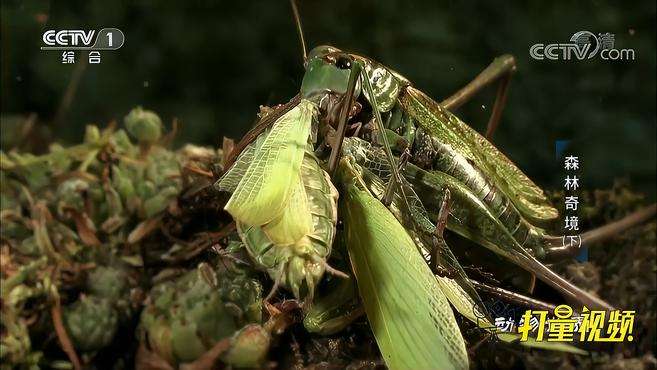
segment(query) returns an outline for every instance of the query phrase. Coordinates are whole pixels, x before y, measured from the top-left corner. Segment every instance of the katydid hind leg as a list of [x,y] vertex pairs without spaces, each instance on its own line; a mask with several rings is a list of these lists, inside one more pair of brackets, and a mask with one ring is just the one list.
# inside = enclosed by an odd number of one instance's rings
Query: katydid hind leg
[[456,109],[471,99],[483,89],[498,80],[499,83],[492,112],[488,122],[485,137],[490,140],[499,124],[502,112],[506,103],[509,84],[512,75],[516,70],[516,65],[515,58],[510,55],[504,55],[495,58],[493,62],[469,83],[461,89],[440,103],[443,107],[449,110]]
[[441,244],[445,242],[443,234],[446,226],[448,217],[451,209],[451,194],[448,188],[444,187],[443,190],[443,194],[436,222],[436,225],[432,239],[434,243],[431,256],[433,267],[437,270],[441,267],[440,255],[440,250]]
[[545,261],[550,262],[556,262],[575,257],[579,253],[581,249],[606,240],[622,232],[649,220],[654,218],[657,213],[657,203],[651,205],[638,210],[623,218],[584,233],[577,238],[569,239],[567,243],[563,237],[546,237],[547,243]]
[[530,308],[534,310],[545,310],[551,312],[555,309],[556,305],[536,299],[536,298],[531,297],[496,286],[490,285],[470,278],[469,280],[477,290],[481,293],[487,294],[505,301],[518,305]]
[[513,260],[522,267],[535,274],[539,279],[558,291],[569,301],[577,304],[581,306],[609,311],[613,311],[615,308],[607,302],[582,289],[565,279],[537,260],[533,257],[528,255],[519,255]]

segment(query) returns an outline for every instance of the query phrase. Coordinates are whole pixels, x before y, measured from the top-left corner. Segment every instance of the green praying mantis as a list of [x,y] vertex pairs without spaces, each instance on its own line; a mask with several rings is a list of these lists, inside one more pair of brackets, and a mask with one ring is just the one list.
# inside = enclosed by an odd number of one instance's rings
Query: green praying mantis
[[[337,332],[365,311],[384,358],[389,368],[468,368],[467,351],[452,308],[481,328],[490,327],[491,320],[473,284],[442,236],[446,228],[490,250],[556,289],[572,304],[611,311],[611,305],[571,284],[540,262],[562,259],[577,253],[578,245],[563,245],[559,237],[549,235],[542,227],[559,215],[540,188],[489,141],[500,120],[510,76],[516,70],[512,56],[498,57],[489,67],[455,95],[438,104],[416,88],[400,74],[371,59],[329,46],[319,46],[307,53],[296,3],[292,3],[304,55],[306,71],[297,97],[265,114],[228,156],[225,171],[215,188],[232,194],[225,207],[236,222],[237,230],[254,262],[268,273],[275,283],[268,300],[280,285],[290,290],[296,298],[304,300],[305,328],[321,333]],[[495,80],[501,82],[485,138],[450,112]],[[624,219],[581,235],[584,246],[652,217],[657,209],[654,205]],[[326,272],[342,278],[334,281],[335,289],[327,295],[315,297],[315,290]],[[346,255],[339,270],[327,262],[333,250]],[[504,334],[503,340],[515,341],[513,334]],[[568,346],[559,349],[579,351]]]

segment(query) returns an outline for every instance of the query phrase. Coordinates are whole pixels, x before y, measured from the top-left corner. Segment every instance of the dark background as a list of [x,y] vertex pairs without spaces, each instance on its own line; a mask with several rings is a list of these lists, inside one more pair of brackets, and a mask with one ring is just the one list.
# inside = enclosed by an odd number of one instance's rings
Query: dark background
[[[510,97],[494,142],[529,175],[548,188],[561,188],[563,173],[555,159],[555,140],[574,140],[568,152],[581,157],[583,188],[609,187],[617,177],[628,177],[636,187],[655,199],[656,128],[655,89],[656,52],[655,1],[609,3],[598,1],[523,1],[476,3],[472,1],[299,1],[308,46],[329,44],[377,59],[410,79],[417,87],[440,101],[469,81],[497,55],[511,53],[517,57],[518,70],[511,83]],[[174,116],[183,124],[177,142],[217,145],[223,135],[238,138],[250,128],[260,104],[284,103],[297,92],[302,77],[301,52],[288,1],[175,2],[145,1],[3,1],[1,8],[1,106],[3,134],[32,112],[38,114],[38,128],[47,136],[71,143],[81,140],[86,123],[104,124],[120,119],[136,104],[157,111],[169,127]],[[125,32],[126,42],[120,50],[102,52],[102,64],[83,67],[79,61],[87,56],[78,51],[76,65],[60,64],[61,52],[40,50],[42,33],[48,29],[97,29],[116,26]],[[635,61],[534,61],[527,54],[531,44],[565,42],[578,30],[615,33],[617,48],[633,48],[637,55]],[[496,89],[491,88],[457,113],[474,127],[483,131]],[[66,90],[73,93],[70,108],[60,108]]]

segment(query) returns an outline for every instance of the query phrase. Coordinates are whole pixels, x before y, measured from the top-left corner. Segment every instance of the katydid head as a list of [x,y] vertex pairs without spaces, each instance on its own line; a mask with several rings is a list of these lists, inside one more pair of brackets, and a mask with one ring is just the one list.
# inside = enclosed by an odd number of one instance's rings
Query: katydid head
[[302,97],[309,98],[319,95],[330,93],[340,96],[347,92],[348,82],[354,60],[350,55],[330,46],[318,46],[309,53],[308,58],[305,63],[306,69],[302,82],[301,89],[301,93]]
[[[360,91],[359,86],[365,88],[365,96],[372,106],[383,112],[387,112],[393,107],[402,88],[410,84],[403,76],[368,58],[344,52],[332,46],[324,45],[313,48],[308,54],[306,46],[301,19],[296,0],[290,0],[303,54],[304,65],[306,69],[301,88],[301,96],[305,98],[320,97],[316,100],[322,100],[324,96],[342,96],[346,93],[350,74],[355,64],[359,64],[358,72],[360,76],[355,87],[354,98],[358,98]],[[370,84],[365,84],[363,79],[369,80]]]
[[[304,76],[301,88],[301,94],[306,98],[320,94],[331,93],[340,96],[346,92],[349,76],[353,66],[358,63],[361,67],[359,82],[356,86],[355,97],[357,98],[360,93],[361,88],[367,100],[373,107],[375,103],[381,113],[390,111],[395,104],[400,93],[404,87],[410,85],[407,79],[398,73],[369,58],[354,54],[344,52],[334,47],[322,45],[311,50],[305,62],[306,72]],[[369,84],[364,83],[365,78],[369,80]]]

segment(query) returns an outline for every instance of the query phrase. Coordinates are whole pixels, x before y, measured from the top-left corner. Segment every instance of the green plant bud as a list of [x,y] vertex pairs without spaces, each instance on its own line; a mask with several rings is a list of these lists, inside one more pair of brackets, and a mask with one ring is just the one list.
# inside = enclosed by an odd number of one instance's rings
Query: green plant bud
[[195,269],[175,280],[162,283],[157,285],[152,289],[146,306],[141,316],[140,329],[141,333],[146,335],[150,349],[172,365],[193,361],[204,353],[220,340],[229,337],[238,329],[237,320],[226,308],[219,290],[210,286],[199,271]]
[[103,348],[111,343],[117,330],[118,322],[118,315],[111,302],[107,299],[94,296],[82,296],[80,299],[64,310],[64,320],[67,331],[77,350],[85,351],[94,351]]
[[135,195],[135,190],[134,185],[132,179],[128,175],[128,174],[121,170],[119,166],[114,165],[112,168],[112,182],[114,187],[124,201],[126,201],[131,198]]
[[103,266],[98,266],[89,273],[87,277],[87,286],[89,293],[113,301],[123,298],[128,289],[128,277],[125,271],[119,268]]
[[231,339],[231,346],[227,353],[223,357],[224,362],[238,368],[259,368],[266,358],[270,346],[271,338],[270,334],[258,324],[252,324],[245,327],[233,335]]
[[245,275],[237,275],[234,277],[221,279],[219,284],[222,296],[225,302],[231,302],[241,309],[243,314],[243,322],[254,323],[258,323],[262,321],[262,287],[258,281]]
[[174,152],[162,148],[158,148],[150,152],[148,164],[145,170],[145,178],[152,181],[156,184],[160,185],[164,183],[172,182],[172,178],[177,177],[180,173],[180,160]]
[[89,189],[89,184],[83,180],[75,178],[64,181],[58,186],[57,193],[58,202],[57,207],[59,213],[62,214],[64,207],[71,208],[78,210],[83,209],[84,203],[83,193]]
[[162,130],[162,122],[158,115],[151,111],[145,110],[141,107],[138,106],[130,111],[128,115],[124,119],[125,126],[128,133],[141,143],[154,143],[160,138]]
[[153,196],[157,193],[155,184],[151,181],[147,180],[142,180],[144,181],[138,181],[137,184],[136,189],[138,197],[142,199],[147,199]]
[[70,155],[62,145],[57,143],[52,143],[49,148],[51,161],[50,162],[51,168],[53,172],[58,174],[65,173],[70,167],[73,161]]
[[115,217],[120,217],[123,213],[123,203],[120,196],[119,192],[110,184],[108,183],[104,185],[105,194],[105,201],[107,205],[110,216]]
[[136,150],[135,146],[133,144],[126,133],[122,128],[113,133],[110,139],[110,142],[117,152],[121,154],[131,156],[135,154]]
[[171,186],[163,189],[156,195],[148,199],[143,203],[144,211],[146,218],[149,218],[162,211],[166,209],[171,201],[176,198],[179,192],[178,188]]
[[86,128],[84,138],[84,142],[87,143],[93,143],[97,142],[100,138],[101,136],[100,131],[98,127],[94,125],[87,125]]
[[32,191],[36,191],[50,184],[52,171],[50,164],[46,161],[39,161],[35,155],[27,153],[21,154],[15,152],[11,152],[5,158],[3,155],[2,162],[3,166],[5,166],[7,161],[10,161],[14,172],[24,179],[28,187]]
[[23,239],[21,243],[16,245],[17,250],[21,253],[27,255],[33,256],[37,256],[40,251],[39,247],[36,242],[35,236],[29,236]]

